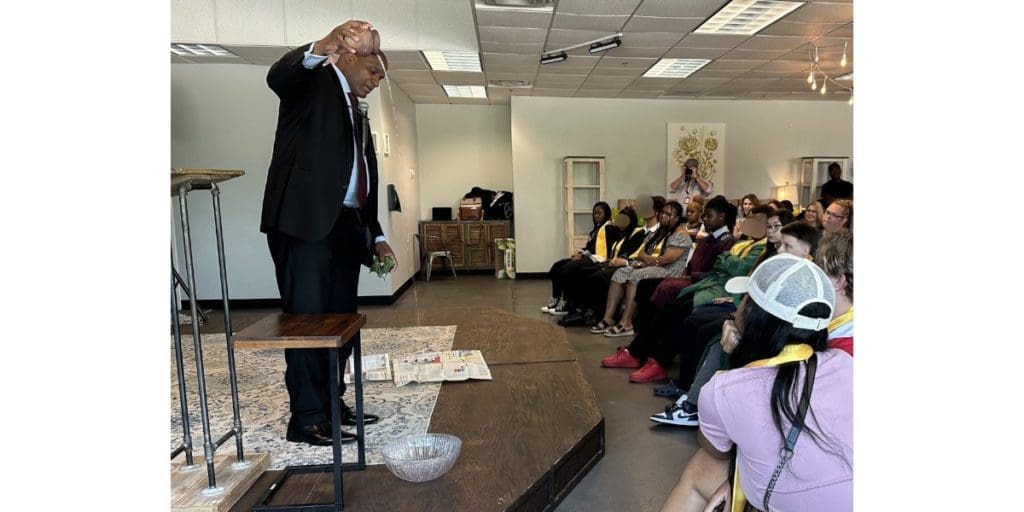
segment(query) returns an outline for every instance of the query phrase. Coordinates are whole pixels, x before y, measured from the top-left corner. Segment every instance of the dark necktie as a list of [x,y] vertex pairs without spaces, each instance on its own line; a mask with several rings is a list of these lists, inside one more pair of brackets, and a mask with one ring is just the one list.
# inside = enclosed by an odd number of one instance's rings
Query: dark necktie
[[367,171],[363,145],[363,134],[364,120],[358,109],[359,102],[358,98],[355,94],[350,92],[348,94],[352,111],[355,145],[355,157],[358,161],[358,174],[356,184],[356,200],[359,207],[365,206],[368,195]]

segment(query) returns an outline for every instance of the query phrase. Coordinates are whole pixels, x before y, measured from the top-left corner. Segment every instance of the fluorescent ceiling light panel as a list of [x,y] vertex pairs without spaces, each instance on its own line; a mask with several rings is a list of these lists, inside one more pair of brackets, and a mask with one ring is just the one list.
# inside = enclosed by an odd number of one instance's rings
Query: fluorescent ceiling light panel
[[474,52],[442,51],[422,51],[432,70],[439,71],[455,71],[478,72],[482,71],[478,54]]
[[171,52],[177,55],[187,57],[196,57],[231,56],[235,55],[219,46],[210,44],[171,44]]
[[477,10],[508,11],[539,12],[553,12],[554,8],[554,0],[477,0],[474,5]]
[[753,35],[774,22],[801,6],[805,2],[794,2],[770,0],[733,0],[695,30],[694,33],[705,34]]
[[711,60],[705,59],[666,59],[662,58],[641,76],[646,77],[677,78],[684,78],[711,62]]
[[449,98],[487,98],[485,86],[446,85],[442,85]]
[[853,72],[848,73],[834,78],[836,79],[834,80],[853,80]]

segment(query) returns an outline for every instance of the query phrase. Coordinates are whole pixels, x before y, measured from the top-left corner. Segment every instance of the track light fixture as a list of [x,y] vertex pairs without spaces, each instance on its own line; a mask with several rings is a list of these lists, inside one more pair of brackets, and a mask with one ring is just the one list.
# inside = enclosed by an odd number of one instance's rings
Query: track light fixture
[[571,50],[589,45],[589,53],[594,54],[621,46],[622,42],[621,40],[622,32],[611,34],[611,35],[574,45],[546,52],[541,55],[540,64],[547,64],[566,60],[568,57],[566,52]]
[[563,61],[567,59],[567,53],[563,51],[558,53],[554,53],[546,54],[542,55],[540,59],[540,64],[548,64]]
[[621,39],[618,37],[616,37],[606,42],[597,42],[590,45],[588,52],[593,54],[609,50],[621,46]]

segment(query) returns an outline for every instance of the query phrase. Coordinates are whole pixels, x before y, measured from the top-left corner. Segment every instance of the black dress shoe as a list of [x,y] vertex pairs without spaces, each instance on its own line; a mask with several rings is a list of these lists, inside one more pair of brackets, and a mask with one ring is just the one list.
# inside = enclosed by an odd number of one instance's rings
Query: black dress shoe
[[[303,442],[311,445],[322,446],[328,446],[332,445],[331,429],[329,425],[316,425],[301,427],[293,427],[290,423],[286,437],[287,441],[294,442]],[[352,433],[341,430],[340,433],[342,443],[348,443],[356,440],[356,435]]]
[[585,325],[585,317],[583,313],[578,311],[575,311],[564,317],[557,322],[560,326],[566,327],[581,326]]
[[[357,422],[355,410],[343,403],[342,406],[342,425],[349,426],[356,426]],[[364,420],[364,426],[378,422],[379,416],[365,412],[365,409],[363,414]]]

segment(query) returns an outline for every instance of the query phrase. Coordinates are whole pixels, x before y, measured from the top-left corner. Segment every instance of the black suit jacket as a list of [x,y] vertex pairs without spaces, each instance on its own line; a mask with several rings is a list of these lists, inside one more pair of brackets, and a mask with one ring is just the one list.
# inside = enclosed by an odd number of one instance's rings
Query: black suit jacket
[[[266,82],[280,99],[279,113],[272,158],[269,168],[263,201],[260,229],[264,233],[275,231],[306,240],[326,239],[338,217],[350,182],[354,159],[353,127],[342,87],[335,70],[330,66],[306,69],[302,64],[308,43],[287,53],[269,69]],[[369,177],[369,195],[360,215],[372,238],[384,235],[377,217],[377,163],[372,139],[367,132],[366,158]]]

